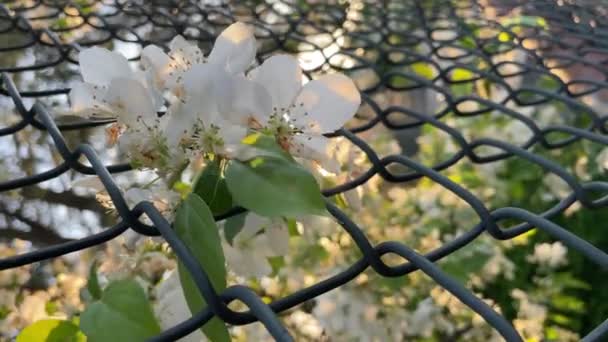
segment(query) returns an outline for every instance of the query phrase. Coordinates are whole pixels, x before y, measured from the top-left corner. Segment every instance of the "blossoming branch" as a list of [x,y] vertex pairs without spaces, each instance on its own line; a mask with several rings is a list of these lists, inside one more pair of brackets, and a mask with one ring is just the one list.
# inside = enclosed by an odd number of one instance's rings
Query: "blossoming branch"
[[[204,268],[216,291],[226,289],[228,270],[245,277],[260,277],[276,271],[277,260],[288,254],[290,236],[298,234],[297,224],[311,215],[325,215],[325,201],[313,172],[320,168],[323,174],[338,174],[342,167],[324,134],[333,132],[353,117],[360,105],[360,95],[352,80],[343,74],[331,74],[306,82],[297,59],[289,55],[273,55],[259,64],[255,60],[257,45],[252,27],[238,21],[224,30],[218,37],[211,51],[206,57],[198,46],[177,35],[170,43],[168,51],[152,44],[144,48],[137,69],[133,70],[128,60],[120,54],[97,47],[82,50],[78,56],[83,81],[74,84],[69,95],[73,113],[91,120],[115,119],[104,131],[108,145],[118,145],[134,168],[154,171],[158,177],[146,186],[125,188],[125,197],[131,205],[147,199],[168,219],[173,221],[173,227]],[[203,309],[206,304],[187,270],[179,263],[177,271],[167,275],[161,283],[161,293],[171,293],[171,300],[158,298],[155,323],[149,325],[150,336]],[[111,315],[101,309],[103,295],[83,312],[80,327],[87,336],[112,337],[112,331],[100,331],[95,322],[99,315]],[[213,341],[227,340],[228,334],[225,324],[215,317],[201,328],[205,335]],[[193,160],[203,160],[205,165],[191,180],[183,181],[183,171],[193,166]],[[212,217],[227,213],[232,207],[244,207],[248,212],[228,218],[218,225]],[[111,293],[120,287],[137,293],[136,285],[128,283],[112,283],[105,288]],[[78,185],[92,185],[89,178]]]

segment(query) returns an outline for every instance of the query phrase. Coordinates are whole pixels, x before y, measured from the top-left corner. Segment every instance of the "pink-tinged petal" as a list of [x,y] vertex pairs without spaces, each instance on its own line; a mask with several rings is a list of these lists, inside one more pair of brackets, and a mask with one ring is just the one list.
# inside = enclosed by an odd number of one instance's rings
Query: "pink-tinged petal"
[[132,71],[126,58],[122,55],[103,48],[95,47],[82,50],[79,54],[79,63],[82,76],[85,82],[100,85],[108,86],[113,79],[121,77],[122,78],[130,78],[132,74]]
[[340,128],[349,120],[353,117],[358,109],[361,102],[360,95],[353,81],[349,78],[341,74],[330,74],[308,83],[304,86],[294,103],[296,107],[292,110],[290,115],[295,125],[305,131],[317,133],[330,133]]
[[231,73],[239,73],[243,72],[253,63],[257,49],[255,39],[252,28],[244,23],[238,22],[231,25],[222,32],[218,37],[208,59],[209,62],[215,64],[223,66]]
[[251,79],[265,87],[272,99],[272,106],[283,112],[291,106],[302,87],[302,72],[298,64],[298,60],[289,55],[276,55],[265,60],[263,64],[250,72]]

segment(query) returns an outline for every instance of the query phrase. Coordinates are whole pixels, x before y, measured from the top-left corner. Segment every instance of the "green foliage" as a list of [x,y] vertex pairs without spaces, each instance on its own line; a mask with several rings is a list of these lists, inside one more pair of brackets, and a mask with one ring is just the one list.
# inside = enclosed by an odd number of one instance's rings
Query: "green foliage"
[[450,90],[454,96],[458,97],[470,95],[474,93],[474,83],[472,80],[478,76],[468,69],[462,68],[454,68],[451,73],[451,80],[457,83],[455,83],[450,85]]
[[237,234],[241,231],[244,226],[245,220],[247,213],[236,215],[226,219],[224,226],[224,235],[228,243],[232,245],[234,239]]
[[88,340],[79,329],[78,326],[69,321],[54,319],[46,319],[38,321],[23,329],[16,339],[16,342],[83,342]]
[[294,253],[294,259],[293,263],[302,267],[308,268],[313,267],[318,267],[319,264],[328,259],[330,255],[324,247],[318,244],[316,244],[303,249],[297,249]]
[[548,24],[544,18],[537,16],[517,15],[519,16],[513,16],[505,17],[502,21],[501,19],[501,24],[506,27],[510,27],[514,26],[518,27],[521,26],[536,27],[546,29],[548,28]]
[[308,214],[319,215],[325,215],[325,203],[316,180],[309,172],[286,155],[275,142],[267,139],[262,135],[257,135],[250,144],[266,152],[246,162],[234,160],[230,161],[225,172],[226,182],[232,196],[236,203],[263,216],[274,217],[280,216],[289,217],[295,217]]
[[283,159],[289,161],[294,161],[293,157],[282,148],[278,144],[274,136],[260,133],[253,133],[245,138],[242,142],[246,145],[248,145],[256,150],[256,155],[259,155],[272,158]]
[[81,316],[80,327],[90,342],[103,341],[124,342],[143,341],[161,332],[160,327],[156,320],[145,292],[135,280],[126,279],[113,282],[107,286],[100,299],[87,307]]
[[281,269],[286,266],[285,258],[282,256],[277,256],[273,257],[268,257],[268,261],[270,264],[272,268],[272,272],[271,276],[273,276],[277,275],[280,270]]
[[450,255],[450,257],[442,260],[440,264],[442,269],[451,276],[460,282],[465,284],[471,275],[479,273],[492,255],[492,252],[490,248],[483,248],[483,246],[476,246],[480,244],[476,241],[473,245],[469,245],[467,249],[461,249]]
[[96,261],[91,265],[89,272],[89,278],[87,284],[87,289],[92,298],[97,300],[101,298],[102,292],[99,282],[97,273],[98,265]]
[[[226,274],[225,261],[218,229],[208,206],[199,196],[193,193],[184,200],[177,211],[174,225],[176,232],[180,238],[188,247],[207,274],[215,290],[220,292],[226,288]],[[192,313],[197,313],[206,307],[206,303],[194,281],[185,267],[180,261],[178,268],[180,279],[186,300]],[[230,341],[230,336],[224,323],[219,318],[215,317],[202,327],[202,330],[209,339],[215,342],[220,341]]]
[[220,160],[216,158],[206,166],[206,167],[194,183],[193,192],[203,199],[213,214],[216,215],[223,214],[233,207],[232,197],[229,191],[225,180],[222,176],[222,169]]
[[1,305],[0,308],[0,320],[2,320],[6,318],[11,312],[11,309],[8,307],[4,305]]

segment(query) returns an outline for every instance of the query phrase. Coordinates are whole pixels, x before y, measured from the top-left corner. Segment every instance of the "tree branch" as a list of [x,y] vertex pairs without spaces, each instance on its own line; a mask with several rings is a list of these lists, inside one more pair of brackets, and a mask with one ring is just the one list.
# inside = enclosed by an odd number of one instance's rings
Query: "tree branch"
[[30,227],[31,231],[26,231],[14,228],[9,226],[3,229],[0,229],[0,239],[5,240],[9,240],[17,238],[30,241],[31,242],[38,245],[51,245],[71,241],[72,239],[65,238],[60,235],[48,227],[34,220],[28,218],[21,214],[20,210],[15,212],[11,212],[5,208],[3,204],[0,203],[0,213],[4,215],[6,220],[8,221],[12,218],[26,224]]

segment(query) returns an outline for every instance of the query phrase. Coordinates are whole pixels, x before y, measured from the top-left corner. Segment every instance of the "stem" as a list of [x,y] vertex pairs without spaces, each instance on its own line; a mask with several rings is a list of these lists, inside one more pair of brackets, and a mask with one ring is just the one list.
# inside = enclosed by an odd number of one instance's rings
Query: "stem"
[[146,189],[152,185],[156,182],[162,178],[159,176],[157,176],[157,177],[153,179],[149,182],[143,185],[142,188]]

